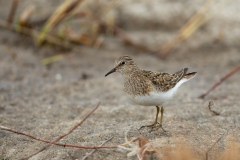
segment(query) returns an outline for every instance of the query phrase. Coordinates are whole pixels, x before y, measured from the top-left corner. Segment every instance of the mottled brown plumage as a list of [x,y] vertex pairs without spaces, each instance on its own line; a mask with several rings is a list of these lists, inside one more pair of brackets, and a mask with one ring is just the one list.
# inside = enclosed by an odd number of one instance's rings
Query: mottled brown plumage
[[121,73],[123,75],[124,79],[124,89],[126,93],[136,96],[147,95],[152,91],[158,91],[165,92],[174,87],[181,79],[186,77],[188,79],[195,75],[197,73],[195,72],[188,74],[186,73],[188,69],[189,68],[185,68],[173,74],[166,73],[160,72],[147,71],[139,69],[131,57],[127,56],[120,56],[115,62],[114,70],[110,71],[111,73],[116,71]]
[[157,90],[164,92],[167,91],[172,88],[185,76],[188,69],[186,68],[185,68],[179,71],[174,74],[172,74],[160,72],[145,71],[145,70],[142,71],[143,75],[149,79]]
[[171,99],[174,94],[180,86],[183,83],[189,80],[195,76],[196,72],[187,73],[188,68],[184,68],[177,72],[173,74],[166,73],[160,72],[147,71],[139,69],[131,57],[127,56],[120,56],[115,62],[115,67],[104,76],[106,76],[114,72],[120,72],[124,78],[124,90],[127,94],[131,100],[137,104],[148,106],[156,105],[157,111],[156,118],[154,124],[145,127],[157,128],[161,128],[164,130],[162,127],[163,107],[161,107],[161,115],[160,124],[157,122],[158,114],[160,110],[158,106],[170,99]]

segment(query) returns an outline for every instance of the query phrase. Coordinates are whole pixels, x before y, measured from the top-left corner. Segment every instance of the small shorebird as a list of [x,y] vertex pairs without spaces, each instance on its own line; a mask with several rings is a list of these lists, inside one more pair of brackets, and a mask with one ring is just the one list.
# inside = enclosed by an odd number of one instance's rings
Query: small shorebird
[[[114,72],[120,72],[124,78],[124,90],[127,94],[131,101],[137,104],[145,106],[156,106],[157,110],[155,120],[153,124],[141,127],[140,129],[144,127],[151,127],[151,132],[153,129],[157,129],[161,128],[165,131],[162,126],[162,122],[164,109],[163,110],[162,104],[172,98],[172,97],[179,87],[185,82],[193,78],[197,72],[187,73],[188,68],[184,68],[176,73],[172,74],[160,72],[147,71],[139,69],[135,63],[130,56],[122,56],[116,59],[114,68],[105,75],[106,76]],[[158,123],[158,116],[160,110],[161,112],[160,123]],[[161,108],[158,107],[161,106]]]

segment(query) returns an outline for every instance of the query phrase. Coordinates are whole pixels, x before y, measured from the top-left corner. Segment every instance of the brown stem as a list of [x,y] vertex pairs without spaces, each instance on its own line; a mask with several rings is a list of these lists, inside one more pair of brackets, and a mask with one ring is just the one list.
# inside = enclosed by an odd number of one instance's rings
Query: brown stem
[[14,17],[18,4],[18,0],[13,0],[12,3],[9,15],[8,14],[8,19],[7,22],[8,20],[8,25],[10,25],[13,21]]
[[213,90],[217,87],[228,78],[238,71],[240,70],[240,65],[238,66],[233,69],[223,77],[217,82],[205,93],[200,95],[198,98],[202,98],[202,99],[206,97],[204,96],[206,96]]
[[206,153],[206,160],[208,160],[208,155],[209,153],[216,144],[222,139],[224,135],[218,139],[208,150]]
[[[96,149],[93,149],[90,153],[83,157],[82,160],[85,160],[91,155],[97,151]],[[102,143],[100,146],[102,146],[111,140],[112,140],[113,137],[110,138]]]
[[21,160],[25,160],[28,159],[34,156],[48,148],[54,143],[57,142],[71,133],[84,122],[85,122],[86,119],[99,107],[100,103],[100,101],[95,108],[81,121],[76,125],[67,133],[60,136],[56,139],[52,141],[47,145],[41,148],[41,149],[34,153],[29,156],[26,157]]
[[[71,144],[64,143],[66,144],[54,142],[52,144],[65,147],[79,148],[82,149],[80,148],[85,149],[94,149],[109,148],[117,148],[117,146],[83,146]],[[19,131],[14,130],[10,128],[4,126],[0,126],[0,129],[3,130],[18,134],[23,135],[30,138],[43,142],[47,143],[51,143],[52,141],[47,140],[38,138],[32,135]]]

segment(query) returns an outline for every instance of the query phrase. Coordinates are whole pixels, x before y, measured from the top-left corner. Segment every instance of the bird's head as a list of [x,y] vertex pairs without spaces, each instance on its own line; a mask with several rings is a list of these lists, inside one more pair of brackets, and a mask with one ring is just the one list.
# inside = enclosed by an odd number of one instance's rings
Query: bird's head
[[125,56],[127,55],[123,56],[122,56],[116,59],[115,64],[113,69],[108,72],[105,76],[107,76],[112,73],[114,72],[118,72],[123,74],[131,70],[132,67],[136,67],[136,64],[135,63],[130,56]]

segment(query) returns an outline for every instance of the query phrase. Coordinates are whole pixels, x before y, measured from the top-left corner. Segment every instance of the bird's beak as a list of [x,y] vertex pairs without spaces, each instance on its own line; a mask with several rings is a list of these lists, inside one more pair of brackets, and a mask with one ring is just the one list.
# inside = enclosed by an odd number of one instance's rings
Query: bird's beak
[[116,69],[114,68],[106,74],[105,77],[114,72],[116,72]]

